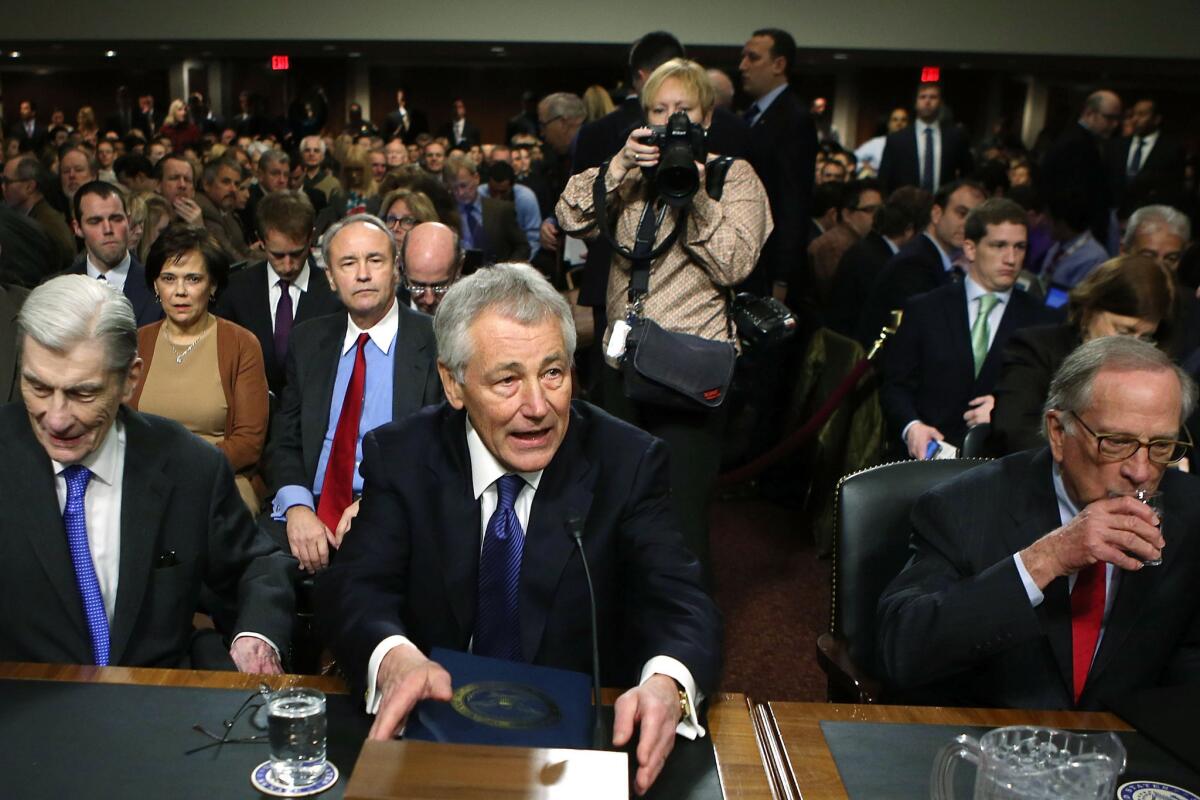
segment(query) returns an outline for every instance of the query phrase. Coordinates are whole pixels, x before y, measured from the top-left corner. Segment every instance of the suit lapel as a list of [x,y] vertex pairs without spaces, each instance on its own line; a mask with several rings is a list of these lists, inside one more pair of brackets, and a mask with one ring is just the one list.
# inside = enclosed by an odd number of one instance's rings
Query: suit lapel
[[[1036,454],[1025,473],[1024,480],[1014,482],[1009,502],[1015,524],[1010,535],[1008,552],[1018,552],[1061,525],[1057,499],[1054,493],[1050,450],[1046,448]],[[1063,577],[1051,582],[1043,591],[1044,599],[1035,611],[1049,643],[1062,679],[1066,696],[1070,697],[1073,680],[1071,614],[1067,579]]]
[[[330,293],[324,270],[317,266],[310,256],[309,263],[309,278],[306,291],[302,292],[295,314],[295,325],[320,315],[327,310],[328,303],[324,302]],[[269,305],[266,314],[269,323]]]
[[444,509],[440,527],[432,533],[440,550],[447,598],[458,623],[465,644],[473,632],[481,543],[480,502],[473,497],[470,461],[466,443],[465,412],[449,410],[442,417],[440,458],[430,460],[429,466],[440,489],[441,498],[432,508]]
[[943,319],[946,323],[946,328],[943,332],[943,343],[951,352],[952,363],[956,365],[955,369],[964,370],[960,376],[966,382],[958,385],[972,385],[975,380],[973,355],[970,344],[970,331],[965,288],[963,284],[955,286],[955,291],[946,293]]
[[[52,464],[33,435],[28,423],[20,419],[16,433],[6,444],[6,456],[3,460],[6,484],[25,509],[26,524],[14,526],[15,530],[4,530],[0,535],[27,536],[40,565],[78,636],[81,658],[90,658],[89,635],[82,609],[82,604],[60,510]],[[10,409],[19,408],[13,404]]]
[[411,314],[418,313],[401,306],[398,310],[398,323],[393,361],[393,399],[392,420],[402,419],[409,412],[423,405],[426,372],[429,368],[429,359],[422,356],[426,344],[417,341],[417,337],[408,334],[408,328],[411,324]]
[[[267,279],[268,264],[264,263],[250,268],[251,274],[247,284],[249,302],[247,303],[245,326],[255,332],[263,348],[264,361],[270,363],[276,359],[270,305],[270,292]],[[299,312],[303,305],[303,300],[297,309],[296,324],[300,321]],[[265,286],[268,291],[263,291]]]
[[[313,368],[311,377],[302,391],[312,392],[312,402],[304,404],[306,420],[303,425],[303,451],[306,457],[306,466],[309,472],[314,474],[319,458],[323,438],[328,427],[337,369],[348,324],[348,314],[342,313],[337,321],[332,320],[323,332],[312,362]],[[307,463],[311,457],[311,464]]]
[[156,550],[156,542],[170,495],[170,485],[163,468],[170,455],[155,444],[153,431],[141,416],[122,407],[121,413],[126,432],[126,455],[123,468],[119,578],[113,622],[110,633],[111,648],[110,663],[120,663],[145,597],[146,587]]
[[532,506],[525,536],[521,572],[519,599],[523,659],[531,663],[540,649],[549,610],[553,607],[562,573],[575,548],[568,525],[570,519],[586,520],[592,501],[594,478],[591,465],[581,450],[583,420],[573,412],[567,434],[562,445],[543,474]]

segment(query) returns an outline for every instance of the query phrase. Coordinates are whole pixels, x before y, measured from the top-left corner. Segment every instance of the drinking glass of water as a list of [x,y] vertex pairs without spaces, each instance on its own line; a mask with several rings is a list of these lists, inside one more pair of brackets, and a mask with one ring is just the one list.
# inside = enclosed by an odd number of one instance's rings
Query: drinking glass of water
[[[1162,533],[1164,516],[1163,507],[1164,496],[1162,492],[1141,488],[1130,492],[1124,492],[1108,491],[1108,497],[1129,496],[1149,506],[1154,512],[1157,518],[1160,531]],[[1142,561],[1143,566],[1158,566],[1162,565],[1162,558]]]
[[278,782],[290,786],[307,786],[315,782],[324,773],[326,762],[326,697],[319,690],[304,688],[288,688],[276,691],[269,696],[267,703],[268,730],[270,746],[270,768],[273,776]]

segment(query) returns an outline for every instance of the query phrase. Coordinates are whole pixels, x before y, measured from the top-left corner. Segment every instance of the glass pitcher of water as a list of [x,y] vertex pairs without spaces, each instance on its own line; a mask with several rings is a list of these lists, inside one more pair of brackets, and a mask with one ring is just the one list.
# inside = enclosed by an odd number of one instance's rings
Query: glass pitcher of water
[[934,764],[931,781],[931,799],[936,800],[952,800],[954,796],[954,775],[957,764],[964,759],[977,766],[973,800],[1107,800],[1114,796],[1117,779],[1125,768],[1126,751],[1118,737],[1110,732],[1082,734],[1046,728],[1014,726],[995,729],[976,739],[962,734],[941,750]]

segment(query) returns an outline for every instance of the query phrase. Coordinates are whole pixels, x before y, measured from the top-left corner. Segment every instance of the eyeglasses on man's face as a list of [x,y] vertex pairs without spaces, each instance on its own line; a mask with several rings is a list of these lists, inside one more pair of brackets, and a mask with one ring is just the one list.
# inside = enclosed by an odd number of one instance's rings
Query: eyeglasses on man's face
[[405,288],[413,298],[422,297],[427,291],[438,297],[444,296],[451,287],[454,280],[447,280],[442,282],[432,284],[406,281]]
[[1078,413],[1072,411],[1071,414],[1080,424],[1087,433],[1096,440],[1098,455],[1104,461],[1122,461],[1134,456],[1139,449],[1146,448],[1149,460],[1154,463],[1166,466],[1177,464],[1184,458],[1193,445],[1190,436],[1185,429],[1188,440],[1162,439],[1143,440],[1126,433],[1098,433],[1085,423]]

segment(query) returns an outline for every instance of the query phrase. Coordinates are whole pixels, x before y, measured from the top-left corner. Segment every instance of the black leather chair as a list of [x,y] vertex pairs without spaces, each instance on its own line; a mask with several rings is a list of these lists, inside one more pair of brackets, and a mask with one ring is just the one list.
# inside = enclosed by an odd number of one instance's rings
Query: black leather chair
[[969,459],[987,458],[991,456],[988,446],[991,430],[991,423],[982,423],[969,429],[964,439],[963,447],[960,454],[962,458]]
[[879,596],[909,560],[910,523],[909,514],[914,500],[931,488],[985,462],[973,459],[946,459],[925,461],[904,461],[881,465],[842,477],[837,486],[830,631],[817,638],[817,658],[829,680],[829,699],[834,702],[880,703],[882,683],[870,673],[875,664],[876,608]]

